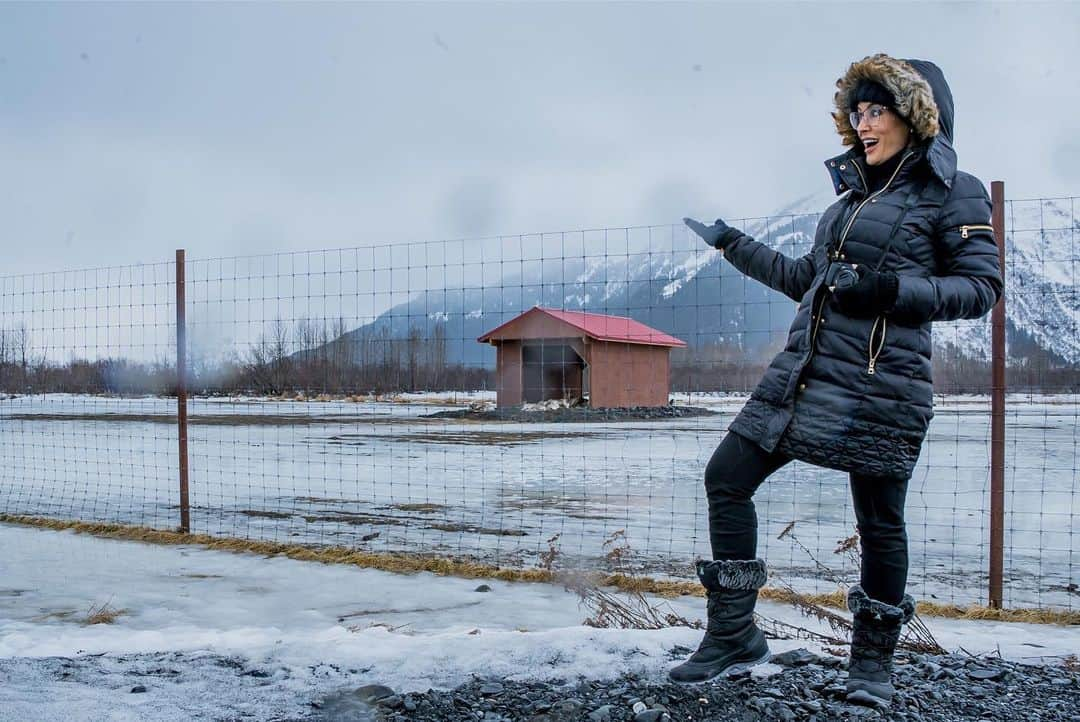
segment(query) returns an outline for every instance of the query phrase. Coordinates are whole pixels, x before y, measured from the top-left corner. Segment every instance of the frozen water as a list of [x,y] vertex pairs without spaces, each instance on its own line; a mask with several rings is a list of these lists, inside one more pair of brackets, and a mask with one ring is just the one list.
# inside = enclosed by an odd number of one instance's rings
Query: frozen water
[[[708,555],[707,517],[702,480],[704,466],[746,397],[738,394],[695,394],[675,401],[714,409],[716,416],[599,423],[517,423],[423,418],[449,405],[491,400],[490,394],[412,394],[378,402],[288,401],[248,398],[193,399],[190,405],[189,456],[193,532],[245,538],[475,556],[500,565],[534,565],[553,537],[563,556],[601,565],[605,540],[622,529],[637,561],[655,575],[690,576],[693,557]],[[175,399],[127,399],[48,394],[0,400],[0,512],[175,528],[179,522]],[[1006,531],[1006,597],[1009,604],[1075,604],[1080,558],[1075,531],[1080,514],[1080,490],[1077,486],[1077,396],[1011,397],[1007,406]],[[913,589],[918,596],[962,603],[985,600],[989,529],[989,400],[984,397],[942,397],[911,484],[907,508]],[[849,555],[833,553],[839,542],[855,533],[845,475],[795,462],[775,473],[755,497],[761,523],[760,551],[774,570],[799,586],[820,587],[822,574],[809,556],[848,577],[855,571]],[[793,520],[796,541],[776,537]]]

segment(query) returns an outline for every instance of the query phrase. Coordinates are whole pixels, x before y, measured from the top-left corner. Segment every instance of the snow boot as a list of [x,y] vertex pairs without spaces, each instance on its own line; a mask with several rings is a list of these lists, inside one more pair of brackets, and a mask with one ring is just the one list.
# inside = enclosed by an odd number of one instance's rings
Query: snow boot
[[764,585],[767,576],[764,560],[711,561],[699,560],[696,564],[697,575],[707,592],[707,611],[708,621],[706,633],[696,652],[685,662],[669,670],[669,677],[673,682],[686,683],[704,682],[721,674],[731,674],[769,660],[770,654],[764,635],[754,622],[753,615],[758,589]]
[[909,595],[905,595],[898,606],[893,606],[869,597],[858,584],[849,589],[847,600],[848,607],[853,615],[853,630],[846,688],[848,701],[882,707],[888,705],[895,691],[891,678],[893,655],[900,637],[902,625],[911,621],[915,611],[915,600]]

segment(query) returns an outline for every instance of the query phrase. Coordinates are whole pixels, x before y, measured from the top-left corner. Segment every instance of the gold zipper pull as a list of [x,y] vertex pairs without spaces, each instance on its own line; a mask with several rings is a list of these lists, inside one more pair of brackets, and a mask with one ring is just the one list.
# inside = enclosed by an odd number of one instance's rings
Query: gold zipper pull
[[974,225],[962,225],[960,228],[962,239],[968,239],[970,230],[987,230],[992,232],[994,229],[992,225],[982,224],[978,224]]
[[873,353],[873,342],[879,322],[880,318],[875,318],[868,341],[868,363],[867,372],[870,376],[874,374],[875,359]]
[[[868,356],[869,358],[867,370],[867,375],[872,375],[875,373],[876,359],[883,349],[884,345],[887,326],[887,320],[882,316],[878,316],[873,325],[868,343]],[[882,328],[882,338],[876,353],[873,348],[873,341],[880,321],[883,323]]]

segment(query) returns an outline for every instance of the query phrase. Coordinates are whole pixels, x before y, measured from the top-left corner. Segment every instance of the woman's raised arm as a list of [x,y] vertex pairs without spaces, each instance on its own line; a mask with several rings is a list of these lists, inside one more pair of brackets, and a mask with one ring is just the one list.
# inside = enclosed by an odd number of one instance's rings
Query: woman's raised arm
[[691,218],[684,218],[684,222],[708,244],[719,250],[740,272],[799,302],[812,284],[815,272],[811,252],[797,260],[774,250],[718,219],[713,225],[707,226]]

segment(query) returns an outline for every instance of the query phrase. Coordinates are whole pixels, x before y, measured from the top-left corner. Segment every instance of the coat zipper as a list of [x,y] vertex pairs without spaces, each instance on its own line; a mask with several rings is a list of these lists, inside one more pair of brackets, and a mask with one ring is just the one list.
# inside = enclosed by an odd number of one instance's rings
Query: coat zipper
[[[878,191],[868,196],[858,205],[845,226],[835,252],[838,254],[843,245],[856,217],[864,205],[887,190],[905,163],[915,152],[909,152],[903,157],[886,184]],[[817,332],[822,320],[823,309],[827,296],[823,295],[822,300],[819,305],[811,340],[811,354],[815,346]],[[866,179],[857,162],[852,161],[865,187],[867,186]],[[873,374],[876,355],[871,359],[868,369],[868,373]],[[884,317],[880,316],[875,320],[875,330],[877,326],[877,320],[884,320]],[[872,329],[871,342],[874,334]]]
[[983,224],[977,224],[975,225],[964,225],[960,226],[961,237],[966,240],[969,236],[969,231],[974,230],[987,230],[993,232],[995,228],[991,225]]
[[820,325],[823,308],[827,299],[827,295],[822,293],[822,298],[818,305],[814,328],[812,333],[811,344],[811,350],[815,347],[817,331]]
[[[887,190],[905,163],[907,159],[914,155],[914,152],[909,152],[903,157],[886,184],[879,190],[868,196],[858,205],[846,224],[835,252],[839,253],[854,222],[858,214],[864,205],[883,193]],[[857,162],[852,161],[865,187],[866,185],[866,180]]]
[[[871,375],[875,374],[876,361],[884,346],[887,329],[887,319],[883,316],[878,316],[875,320],[874,326],[872,328],[868,345],[868,351],[869,361],[867,369],[867,373]],[[878,321],[881,321],[881,339],[876,351],[873,348],[874,337],[878,326]]]

